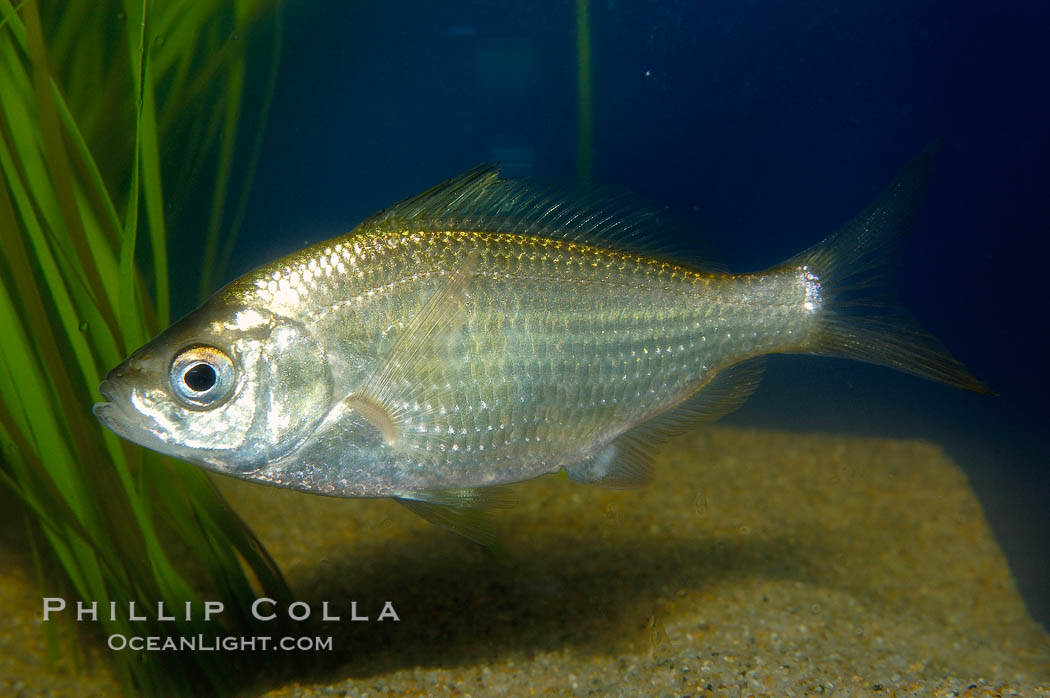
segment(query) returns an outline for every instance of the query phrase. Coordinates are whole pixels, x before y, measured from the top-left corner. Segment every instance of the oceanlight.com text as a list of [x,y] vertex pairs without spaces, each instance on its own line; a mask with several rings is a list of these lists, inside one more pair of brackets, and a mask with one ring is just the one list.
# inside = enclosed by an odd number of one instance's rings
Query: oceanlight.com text
[[219,637],[199,635],[185,637],[157,636],[127,636],[119,633],[108,636],[107,645],[112,651],[121,651],[128,650],[140,652],[145,651],[331,651],[333,647],[332,637],[288,636],[277,638],[270,636],[225,636]]

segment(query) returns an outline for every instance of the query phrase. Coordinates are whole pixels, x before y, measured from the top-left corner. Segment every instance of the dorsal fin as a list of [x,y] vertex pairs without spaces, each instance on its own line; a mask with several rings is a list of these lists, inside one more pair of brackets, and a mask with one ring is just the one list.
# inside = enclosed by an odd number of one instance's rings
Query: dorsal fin
[[456,229],[537,236],[573,241],[617,250],[673,259],[677,263],[712,272],[725,271],[722,265],[709,259],[708,254],[699,259],[695,252],[679,253],[666,240],[688,240],[693,248],[697,247],[695,236],[677,234],[666,208],[648,205],[633,195],[592,189],[579,191],[569,186],[540,185],[523,180],[500,179],[498,165],[485,164],[473,168],[436,186],[384,209],[362,222],[358,229],[373,230],[411,223],[421,229],[440,229],[452,226]]
[[380,227],[389,222],[422,220],[462,215],[472,211],[476,214],[497,192],[505,180],[499,180],[499,167],[492,164],[482,164],[426,190],[396,203],[374,214],[363,221],[361,228]]

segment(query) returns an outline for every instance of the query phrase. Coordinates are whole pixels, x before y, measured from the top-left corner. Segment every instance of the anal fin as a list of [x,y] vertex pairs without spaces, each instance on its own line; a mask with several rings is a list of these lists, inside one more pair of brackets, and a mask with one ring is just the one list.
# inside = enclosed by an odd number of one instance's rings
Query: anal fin
[[699,423],[714,421],[740,406],[757,387],[764,371],[765,361],[763,356],[745,361],[719,372],[693,395],[672,409],[623,433],[591,458],[565,468],[566,473],[577,482],[593,484],[613,489],[635,489],[646,485],[653,480],[653,458],[655,447],[668,438],[688,431]]
[[595,484],[612,489],[633,489],[643,487],[653,480],[653,465],[651,452],[644,449],[642,444],[629,433],[616,439],[594,456],[582,462],[565,467],[565,471],[574,481],[587,484]]
[[628,433],[644,441],[660,440],[685,433],[701,423],[715,421],[740,407],[757,388],[764,373],[767,357],[759,356],[744,361],[719,371],[705,384],[692,395],[674,408],[641,425]]

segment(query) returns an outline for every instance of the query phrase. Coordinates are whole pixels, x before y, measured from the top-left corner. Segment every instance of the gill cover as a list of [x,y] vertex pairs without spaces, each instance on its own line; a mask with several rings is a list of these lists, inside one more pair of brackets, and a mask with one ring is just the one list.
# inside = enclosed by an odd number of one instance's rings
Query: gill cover
[[143,446],[226,473],[237,474],[255,470],[290,453],[310,435],[326,413],[332,400],[332,380],[323,349],[299,324],[277,316],[252,312],[221,313],[223,319],[207,320],[217,314],[205,307],[185,318],[138,351],[110,373],[99,389],[108,402],[96,404],[93,412],[114,432]]

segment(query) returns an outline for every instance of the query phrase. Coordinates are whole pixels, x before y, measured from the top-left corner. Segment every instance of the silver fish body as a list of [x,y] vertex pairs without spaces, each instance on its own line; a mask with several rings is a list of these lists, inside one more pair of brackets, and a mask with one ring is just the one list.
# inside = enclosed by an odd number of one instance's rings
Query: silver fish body
[[884,240],[904,225],[927,164],[922,158],[903,173],[875,205],[827,241],[770,270],[748,275],[708,272],[595,241],[645,225],[645,215],[602,216],[599,208],[575,208],[496,177],[494,169],[476,169],[371,218],[348,235],[307,248],[242,276],[114,369],[99,388],[106,400],[93,408],[104,424],[123,437],[229,475],[320,494],[398,498],[431,520],[483,540],[456,521],[457,512],[497,501],[483,493],[493,486],[518,482],[565,469],[577,480],[626,487],[648,480],[651,441],[680,422],[716,418],[741,402],[758,382],[761,357],[776,353],[816,353],[870,360],[978,391],[984,387],[916,327],[886,328],[885,314],[855,315],[857,278],[877,266]]

